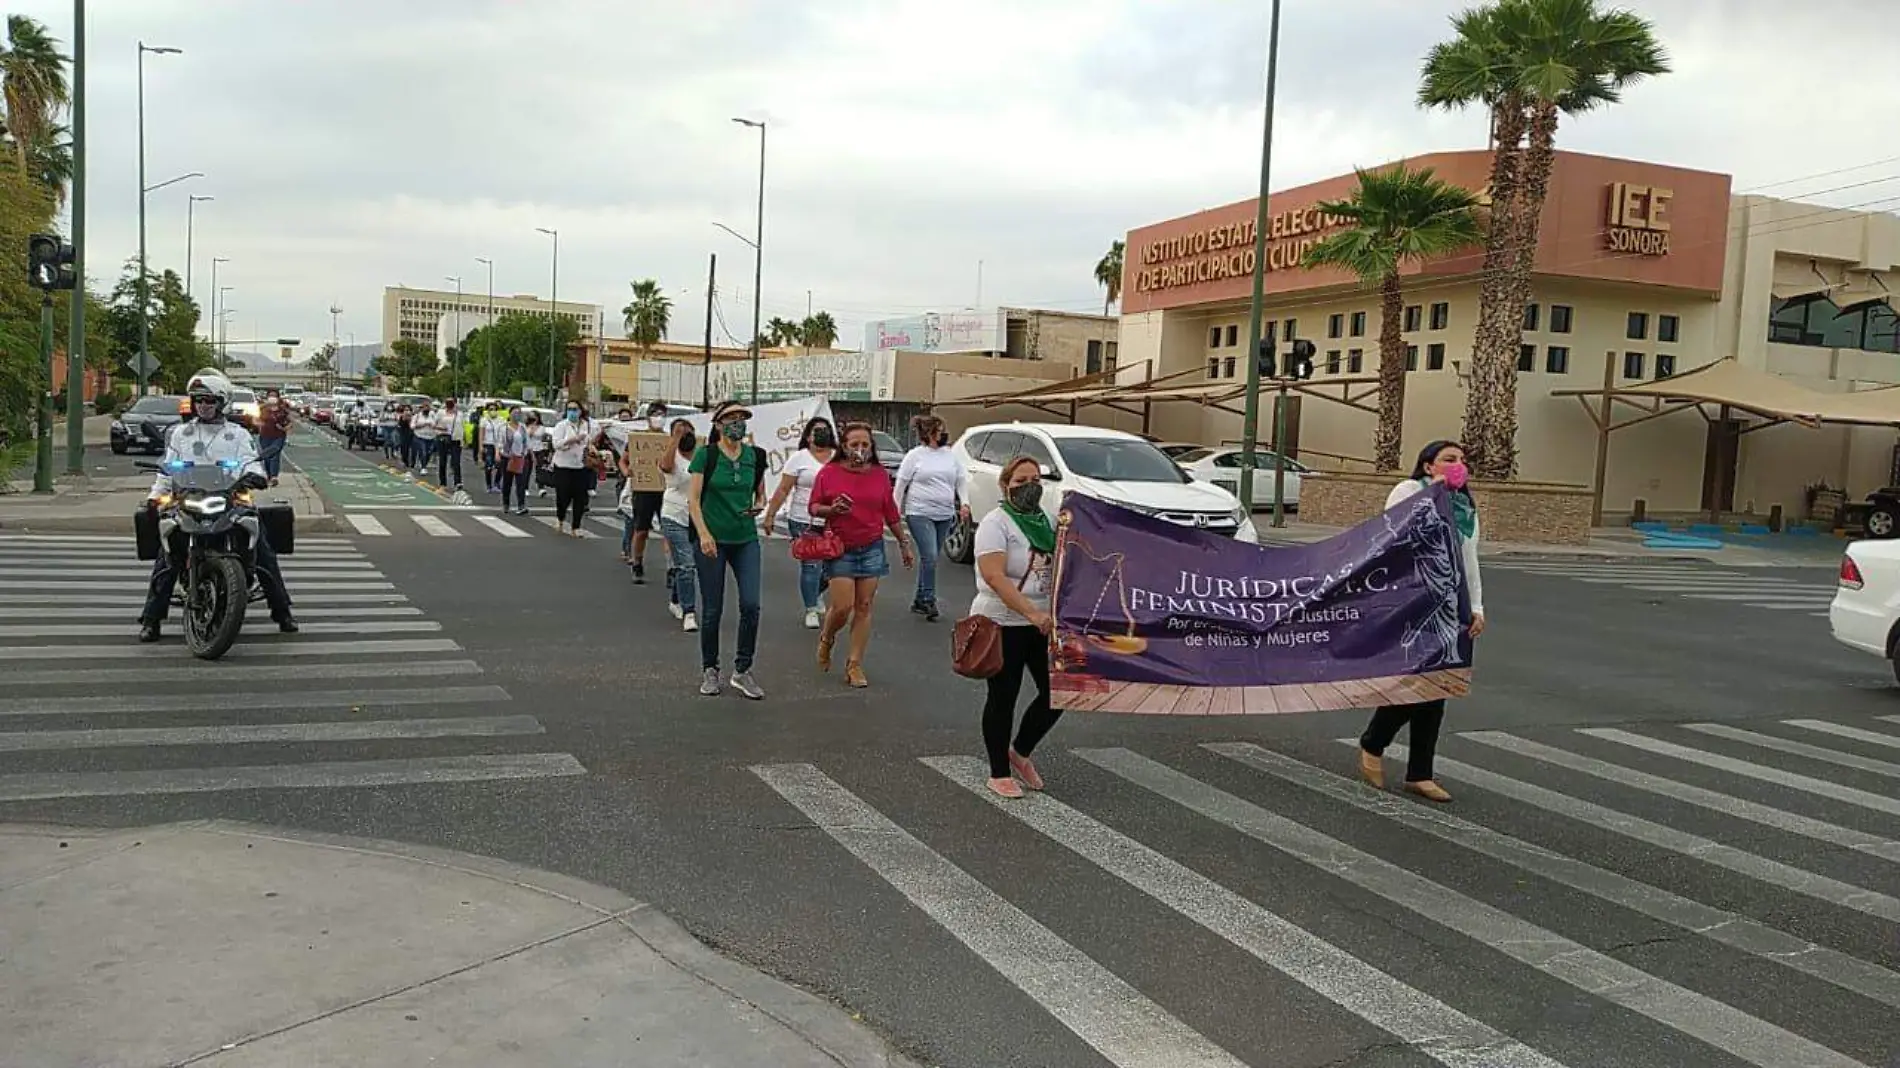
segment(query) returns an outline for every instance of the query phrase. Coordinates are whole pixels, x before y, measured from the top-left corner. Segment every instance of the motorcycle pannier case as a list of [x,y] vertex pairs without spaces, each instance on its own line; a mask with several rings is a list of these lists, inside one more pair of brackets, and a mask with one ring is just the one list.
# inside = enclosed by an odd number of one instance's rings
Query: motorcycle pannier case
[[135,511],[133,518],[137,560],[147,562],[157,560],[160,555],[161,543],[158,513],[155,508],[142,506]]
[[295,550],[294,511],[290,505],[281,503],[265,503],[257,508],[260,527],[271,548],[279,555],[293,555]]

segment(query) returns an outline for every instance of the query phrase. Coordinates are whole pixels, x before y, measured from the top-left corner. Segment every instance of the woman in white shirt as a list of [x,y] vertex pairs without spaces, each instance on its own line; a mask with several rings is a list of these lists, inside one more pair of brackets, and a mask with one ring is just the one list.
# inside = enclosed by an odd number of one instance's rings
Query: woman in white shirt
[[696,539],[692,527],[689,496],[691,480],[690,463],[697,445],[696,435],[689,420],[676,419],[670,424],[671,447],[658,463],[665,484],[659,516],[659,525],[669,551],[667,578],[670,611],[682,623],[683,631],[692,632],[698,629],[696,614]]
[[[1384,706],[1377,709],[1360,740],[1360,773],[1371,786],[1384,789],[1383,753],[1403,726],[1410,725],[1407,768],[1404,789],[1435,802],[1449,802],[1452,796],[1435,782],[1433,763],[1445,709],[1444,698],[1424,702]],[[1463,564],[1464,582],[1473,617],[1469,630],[1475,640],[1486,628],[1478,554],[1481,532],[1475,505],[1466,486],[1468,475],[1463,447],[1453,441],[1442,440],[1429,443],[1420,453],[1411,477],[1392,489],[1385,507],[1391,508],[1435,483],[1444,482],[1452,491],[1453,510]]]
[[[815,417],[807,423],[798,443],[798,449],[786,460],[778,487],[768,503],[764,518],[764,529],[769,535],[780,508],[785,508],[789,533],[795,538],[814,528],[815,524],[809,510],[811,495],[818,471],[836,457],[838,444],[834,425],[825,417]],[[805,628],[814,629],[821,627],[824,611],[821,601],[825,586],[823,561],[799,561],[801,597],[805,612]]]
[[497,437],[497,463],[499,471],[499,489],[503,513],[510,512],[509,501],[512,493],[515,504],[512,511],[520,516],[529,514],[525,502],[528,483],[534,475],[534,453],[539,434],[538,425],[533,424],[531,415],[525,417],[520,409],[515,409]]
[[961,491],[966,468],[949,445],[950,439],[942,419],[933,415],[919,415],[912,422],[919,444],[907,453],[900,465],[895,488],[897,503],[917,547],[919,566],[911,611],[933,622],[939,619],[935,585],[937,559],[956,522],[969,518]]
[[[1049,664],[1051,567],[1055,545],[1055,532],[1041,506],[1040,464],[1031,457],[1017,456],[1004,465],[999,476],[1004,501],[981,520],[973,539],[979,583],[970,614],[988,617],[999,626],[1003,661],[1000,672],[986,680],[987,694],[981,725],[990,768],[989,789],[1005,798],[1022,798],[1024,787],[1040,791],[1044,784],[1029,756],[1062,714],[1050,704]],[[1026,709],[1012,745],[1015,708],[1025,670],[1037,686],[1037,695]]]
[[[551,469],[556,493],[556,528],[573,537],[581,538],[581,525],[587,509],[589,484],[589,453],[599,432],[598,426],[588,417],[584,404],[570,399],[565,406],[563,419],[553,428]],[[570,507],[574,516],[571,528],[565,527]]]

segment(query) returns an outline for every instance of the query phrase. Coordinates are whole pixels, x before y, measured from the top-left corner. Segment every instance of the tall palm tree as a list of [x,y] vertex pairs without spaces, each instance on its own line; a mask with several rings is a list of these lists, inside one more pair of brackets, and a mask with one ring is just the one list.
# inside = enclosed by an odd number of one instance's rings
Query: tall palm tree
[[1301,257],[1302,268],[1329,266],[1348,269],[1369,286],[1377,285],[1381,291],[1380,404],[1374,453],[1376,471],[1392,471],[1401,468],[1406,363],[1402,333],[1403,295],[1400,272],[1405,266],[1469,248],[1485,239],[1474,192],[1438,179],[1430,168],[1412,170],[1403,163],[1382,171],[1355,170],[1359,184],[1348,199],[1318,204],[1318,210],[1349,220],[1352,225],[1314,244]]
[[1465,438],[1474,472],[1484,478],[1509,478],[1515,471],[1517,355],[1544,205],[1554,160],[1554,143],[1560,117],[1619,102],[1623,89],[1642,78],[1668,72],[1668,60],[1648,21],[1628,12],[1601,10],[1597,0],[1499,0],[1455,17],[1453,38],[1432,48],[1425,59],[1418,98],[1423,107],[1453,109],[1480,103],[1492,116],[1491,222],[1480,285],[1480,315],[1466,405]]
[[7,42],[0,50],[0,100],[4,100],[7,130],[13,141],[17,164],[25,170],[30,147],[46,139],[59,114],[70,104],[70,92],[66,74],[67,57],[60,53],[56,42],[41,23],[22,14],[7,17]]
[[53,196],[56,208],[61,209],[65,207],[74,172],[73,146],[70,131],[64,124],[55,123],[48,127],[42,136],[28,148],[28,177],[42,186]]
[[763,347],[775,348],[803,343],[799,324],[781,317],[775,317],[768,320],[762,333]]
[[645,350],[650,350],[653,345],[664,339],[669,329],[672,304],[655,279],[646,279],[630,283],[633,298],[623,309],[623,323],[627,337]]
[[1124,269],[1125,241],[1118,239],[1113,242],[1108,252],[1099,260],[1094,269],[1094,279],[1105,290],[1104,317],[1108,314],[1108,307],[1120,298]]
[[839,332],[835,321],[829,312],[821,310],[803,320],[797,327],[799,337],[805,346],[816,348],[830,348],[837,339]]

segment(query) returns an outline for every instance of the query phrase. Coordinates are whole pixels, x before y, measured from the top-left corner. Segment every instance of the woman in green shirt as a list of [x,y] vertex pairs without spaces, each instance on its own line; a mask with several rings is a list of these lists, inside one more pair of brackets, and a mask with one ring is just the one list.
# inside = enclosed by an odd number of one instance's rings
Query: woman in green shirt
[[730,567],[737,586],[739,613],[737,648],[730,685],[749,699],[760,700],[765,695],[751,675],[759,626],[762,558],[755,518],[765,507],[763,488],[767,462],[764,450],[746,443],[750,409],[730,400],[718,406],[711,417],[713,439],[698,449],[690,465],[691,479],[688,502],[698,542],[696,559],[702,664],[701,695],[717,696],[721,691],[720,636],[726,569]]

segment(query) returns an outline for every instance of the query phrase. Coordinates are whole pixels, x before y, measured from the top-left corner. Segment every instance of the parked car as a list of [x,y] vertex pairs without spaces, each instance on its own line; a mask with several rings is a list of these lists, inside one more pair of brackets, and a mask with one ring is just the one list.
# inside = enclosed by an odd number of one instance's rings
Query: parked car
[[1161,441],[1156,439],[1154,443],[1159,450],[1172,459],[1178,460],[1181,455],[1202,449],[1201,445],[1194,443]]
[[[1218,485],[1239,497],[1243,449],[1237,446],[1224,446],[1212,448],[1201,448],[1175,456],[1175,462],[1196,479]],[[1272,508],[1276,455],[1270,450],[1255,448],[1254,500],[1256,508]],[[1310,469],[1297,461],[1286,457],[1282,500],[1285,510],[1297,511],[1300,498],[1300,475]]]
[[1844,645],[1889,661],[1897,682],[1900,678],[1900,652],[1895,646],[1900,639],[1900,540],[1869,540],[1852,542],[1845,551],[1839,569],[1838,589],[1828,611],[1833,637]]
[[872,433],[875,448],[880,464],[895,481],[907,450],[893,435],[873,429]]
[[[966,430],[953,446],[968,471],[964,494],[976,523],[999,503],[1001,492],[998,480],[1002,465],[1015,456],[1028,455],[1041,463],[1045,485],[1041,505],[1053,521],[1067,492],[1078,492],[1184,526],[1221,534],[1249,543],[1258,543],[1257,531],[1234,495],[1217,485],[1192,479],[1153,444],[1136,435],[1111,429],[1048,423],[983,424]],[[945,552],[960,564],[973,561],[973,525],[959,522],[953,529]]]
[[1867,508],[1864,524],[1865,532],[1870,538],[1889,539],[1900,537],[1900,488],[1886,487],[1870,493],[1867,498]]
[[123,455],[133,450],[163,453],[167,435],[182,419],[179,405],[189,403],[186,397],[175,395],[155,395],[139,398],[110,425],[110,449],[114,454]]

